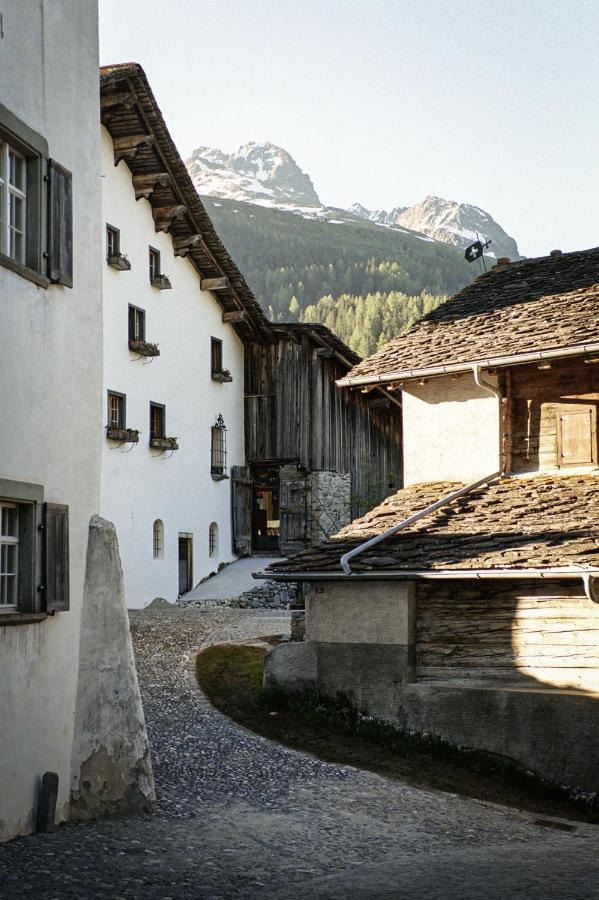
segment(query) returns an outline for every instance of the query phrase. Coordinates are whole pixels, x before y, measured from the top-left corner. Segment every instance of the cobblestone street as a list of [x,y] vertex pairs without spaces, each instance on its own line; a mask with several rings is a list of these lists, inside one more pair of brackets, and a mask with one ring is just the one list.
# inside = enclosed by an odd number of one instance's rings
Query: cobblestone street
[[132,612],[132,630],[151,745],[158,797],[158,816],[145,820],[106,820],[82,827],[62,827],[52,834],[22,838],[0,847],[0,897],[169,899],[174,898],[426,898],[568,900],[599,898],[598,829],[575,822],[566,830],[535,823],[535,816],[405,785],[371,774],[320,762],[248,733],[212,709],[197,689],[192,670],[196,649],[205,643],[277,633],[288,630],[287,613],[219,609],[204,611],[192,609]]

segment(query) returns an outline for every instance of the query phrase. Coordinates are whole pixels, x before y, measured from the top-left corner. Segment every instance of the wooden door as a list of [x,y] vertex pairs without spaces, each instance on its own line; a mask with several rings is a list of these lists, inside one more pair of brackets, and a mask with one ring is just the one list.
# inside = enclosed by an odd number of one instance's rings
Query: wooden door
[[307,479],[298,470],[296,465],[282,466],[280,472],[280,548],[282,553],[291,553],[296,552],[304,548],[306,544],[307,524]]
[[178,553],[179,567],[179,577],[178,581],[179,597],[186,593],[192,588],[193,570],[192,547],[192,535],[180,533],[178,543],[179,549]]
[[233,466],[231,470],[232,490],[233,548],[233,552],[242,556],[249,555],[251,551],[252,533],[252,480],[248,468],[241,466]]
[[556,407],[557,425],[558,465],[562,466],[589,465],[596,463],[597,455],[596,407],[590,405],[580,404],[566,404]]

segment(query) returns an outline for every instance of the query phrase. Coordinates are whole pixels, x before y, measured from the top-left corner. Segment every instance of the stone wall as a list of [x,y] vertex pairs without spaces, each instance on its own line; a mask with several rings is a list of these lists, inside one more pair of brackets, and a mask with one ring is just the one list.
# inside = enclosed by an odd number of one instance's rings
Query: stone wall
[[186,601],[184,597],[177,602],[179,606],[192,606],[198,608],[207,608],[220,607],[244,609],[289,609],[291,604],[295,602],[297,591],[297,585],[290,583],[280,583],[272,581],[265,581],[236,597],[225,599],[207,599]]
[[328,471],[311,472],[308,478],[309,484],[307,503],[307,537],[310,543],[316,543],[332,536],[351,521],[351,474]]
[[[599,692],[555,686],[546,669],[518,670],[527,661],[521,657],[522,630],[526,633],[528,653],[549,654],[555,650],[551,642],[565,640],[563,623],[549,629],[549,640],[542,641],[548,607],[573,615],[568,590],[562,598],[545,586],[541,594],[532,588],[527,591],[526,604],[537,604],[536,615],[529,615],[520,603],[509,615],[511,639],[501,652],[514,657],[510,668],[495,666],[493,680],[484,666],[478,674],[463,663],[468,649],[482,658],[493,654],[499,619],[486,585],[478,588],[479,615],[487,618],[482,647],[468,648],[476,618],[473,609],[456,619],[451,630],[441,612],[432,619],[423,606],[432,602],[407,581],[345,581],[305,584],[305,636],[275,648],[265,657],[264,682],[290,691],[311,687],[332,698],[341,692],[362,713],[380,718],[412,732],[434,735],[462,748],[479,749],[511,759],[547,780],[590,792],[599,792],[599,771],[595,765],[599,748]],[[598,654],[588,651],[587,661],[575,661],[574,653],[582,636],[572,632],[570,644],[561,650],[571,655],[571,685],[576,671],[585,672]],[[419,655],[430,653],[428,637],[447,658],[433,672],[418,665]],[[437,603],[448,607],[446,614],[455,616],[460,596],[453,593],[448,603],[442,581],[426,589],[435,594]],[[590,616],[595,607],[583,598]],[[505,586],[506,603],[514,591]],[[453,664],[460,653],[463,657],[461,666]]]

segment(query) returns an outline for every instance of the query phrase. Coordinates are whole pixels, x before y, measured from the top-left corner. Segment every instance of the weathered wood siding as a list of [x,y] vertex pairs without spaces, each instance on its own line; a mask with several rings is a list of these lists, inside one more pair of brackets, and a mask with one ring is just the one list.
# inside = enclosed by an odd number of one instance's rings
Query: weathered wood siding
[[511,431],[511,469],[516,472],[534,471],[552,468],[558,465],[557,421],[556,405],[572,402],[599,404],[599,365],[585,363],[583,359],[570,359],[553,363],[550,369],[538,369],[536,365],[515,367],[510,372],[506,412],[505,427]]
[[579,582],[494,582],[482,587],[469,581],[451,581],[417,585],[416,663],[417,680],[496,684],[515,684],[532,687],[545,685],[590,690],[599,690],[599,607],[587,599]]
[[346,374],[347,367],[332,357],[318,356],[315,345],[303,334],[298,340],[284,339],[268,345],[250,344],[246,352],[246,455],[249,463],[264,460],[294,460],[309,470],[330,470],[352,473],[353,515],[365,511],[401,484],[401,413],[399,408],[371,408],[372,395],[336,388],[335,380]]

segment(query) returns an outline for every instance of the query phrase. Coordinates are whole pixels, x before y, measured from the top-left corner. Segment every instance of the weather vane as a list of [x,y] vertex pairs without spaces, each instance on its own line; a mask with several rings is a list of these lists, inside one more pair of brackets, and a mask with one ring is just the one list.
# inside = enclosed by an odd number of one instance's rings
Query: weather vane
[[466,260],[470,263],[480,258],[482,261],[485,273],[487,271],[484,256],[484,251],[489,247],[492,242],[491,238],[484,243],[480,239],[478,233],[476,233],[477,240],[466,248],[464,256]]

